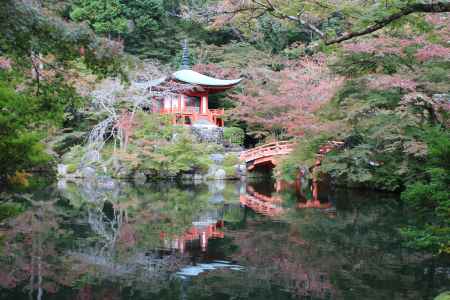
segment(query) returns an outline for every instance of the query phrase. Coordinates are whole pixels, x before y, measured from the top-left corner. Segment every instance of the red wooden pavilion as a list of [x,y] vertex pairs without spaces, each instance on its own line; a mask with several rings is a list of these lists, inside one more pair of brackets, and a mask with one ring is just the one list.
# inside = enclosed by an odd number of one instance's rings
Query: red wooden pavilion
[[190,69],[189,64],[189,55],[186,41],[183,48],[183,62],[180,70],[172,74],[170,80],[180,84],[183,84],[190,87],[175,95],[167,95],[156,101],[157,111],[162,114],[173,115],[173,124],[178,124],[191,125],[196,123],[200,123],[222,127],[224,126],[223,116],[224,114],[224,109],[209,109],[208,100],[209,94],[222,92],[231,88],[238,84],[242,79],[227,80],[215,78],[201,74]]

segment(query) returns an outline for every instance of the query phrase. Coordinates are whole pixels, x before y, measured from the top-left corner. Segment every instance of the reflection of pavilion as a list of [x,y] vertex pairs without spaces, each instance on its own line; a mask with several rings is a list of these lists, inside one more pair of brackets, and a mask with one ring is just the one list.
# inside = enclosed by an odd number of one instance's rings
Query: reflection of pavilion
[[328,209],[333,207],[333,206],[331,202],[328,202],[322,203],[318,200],[314,200],[310,199],[305,202],[297,204],[299,208],[311,208]]
[[224,233],[219,229],[224,227],[223,220],[219,220],[214,223],[208,224],[198,225],[192,224],[194,225],[182,234],[174,238],[166,238],[166,234],[163,232],[161,233],[161,237],[164,241],[164,246],[171,249],[177,249],[183,254],[188,246],[193,244],[197,241],[199,241],[201,249],[204,253],[207,249],[209,239],[218,238],[224,238]]
[[280,205],[282,201],[281,197],[278,195],[270,196],[264,195],[255,191],[253,187],[247,185],[247,193],[240,195],[240,203],[245,206],[250,208],[257,213],[259,213],[270,217],[274,217],[279,216],[283,212],[283,208]]
[[222,219],[222,212],[218,210],[210,210],[205,212],[194,220],[190,228],[180,235],[172,236],[167,235],[165,232],[161,232],[160,236],[163,241],[166,248],[172,249],[176,249],[183,253],[188,249],[200,247],[203,253],[207,250],[209,239],[220,238],[224,238],[224,233],[220,229],[224,228],[224,223]]

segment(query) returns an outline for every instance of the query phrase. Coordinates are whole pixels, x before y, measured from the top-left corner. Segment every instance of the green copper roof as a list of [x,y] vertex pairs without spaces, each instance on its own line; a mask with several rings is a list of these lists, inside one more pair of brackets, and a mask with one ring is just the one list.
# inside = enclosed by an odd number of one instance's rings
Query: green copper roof
[[232,86],[238,84],[243,78],[232,80],[227,80],[219,79],[207,76],[194,71],[185,69],[186,70],[181,70],[174,73],[173,72],[173,76],[176,80],[191,84],[214,87],[221,87]]

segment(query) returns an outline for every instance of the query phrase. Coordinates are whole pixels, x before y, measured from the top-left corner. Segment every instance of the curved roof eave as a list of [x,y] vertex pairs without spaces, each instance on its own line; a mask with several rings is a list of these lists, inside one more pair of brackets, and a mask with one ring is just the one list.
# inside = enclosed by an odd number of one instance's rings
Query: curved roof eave
[[191,70],[181,70],[174,73],[173,72],[173,76],[176,80],[184,82],[190,84],[194,84],[203,86],[216,87],[223,87],[232,86],[237,84],[242,81],[242,78],[237,79],[233,80],[227,80],[219,79],[207,76]]

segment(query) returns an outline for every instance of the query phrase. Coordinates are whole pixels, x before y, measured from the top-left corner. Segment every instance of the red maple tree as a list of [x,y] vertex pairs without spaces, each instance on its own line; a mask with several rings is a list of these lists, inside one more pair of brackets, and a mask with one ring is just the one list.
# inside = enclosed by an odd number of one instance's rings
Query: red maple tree
[[232,112],[232,118],[245,121],[249,126],[253,135],[259,137],[264,137],[270,135],[302,135],[307,131],[314,131],[321,130],[322,125],[314,114],[318,109],[331,100],[344,81],[344,78],[331,73],[327,66],[325,56],[321,55],[312,56],[293,61],[289,61],[284,69],[278,72],[261,69],[251,70],[243,94],[234,95],[239,105]]

